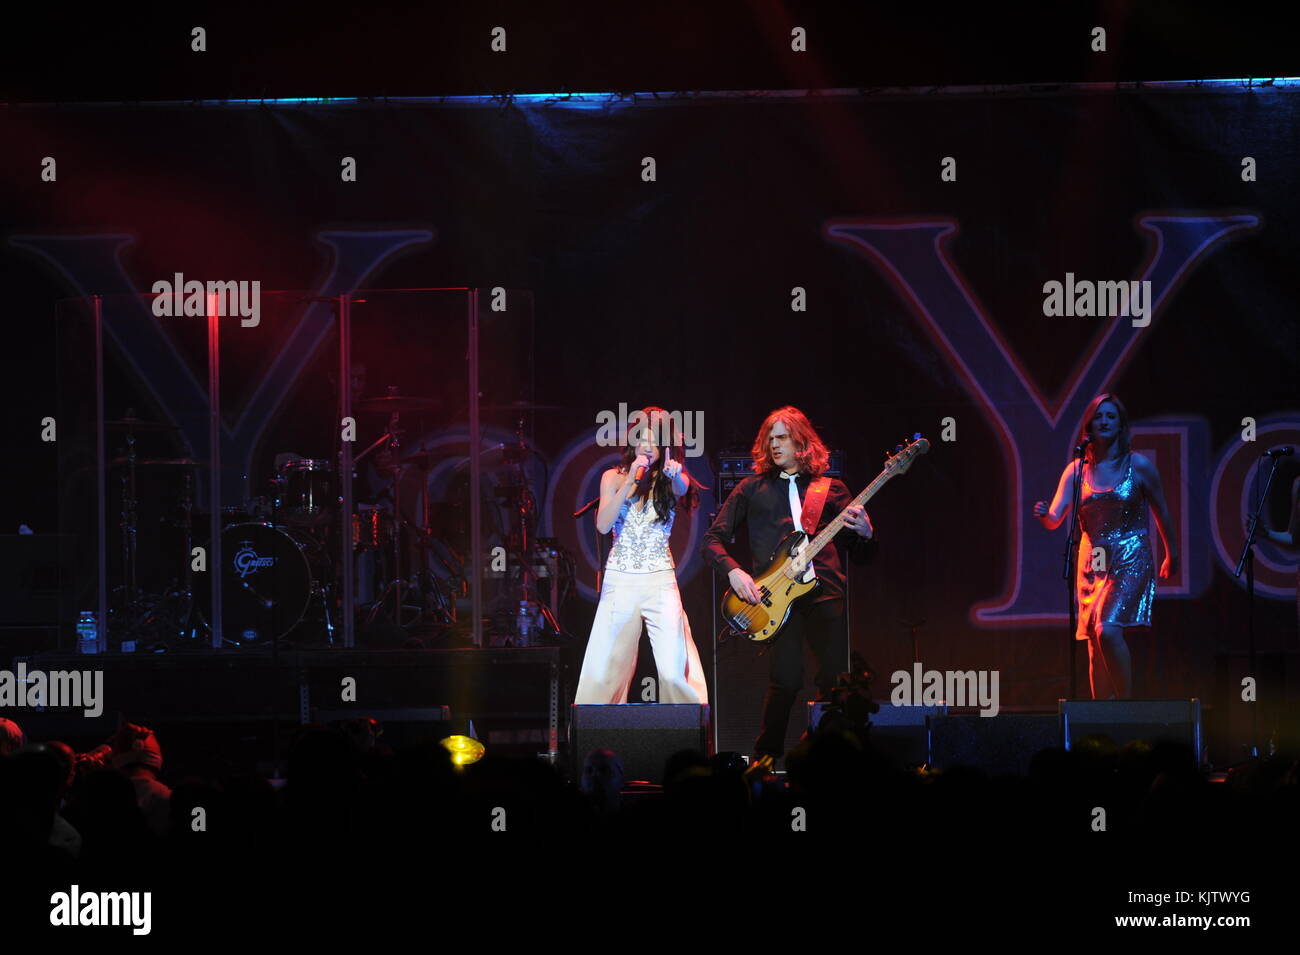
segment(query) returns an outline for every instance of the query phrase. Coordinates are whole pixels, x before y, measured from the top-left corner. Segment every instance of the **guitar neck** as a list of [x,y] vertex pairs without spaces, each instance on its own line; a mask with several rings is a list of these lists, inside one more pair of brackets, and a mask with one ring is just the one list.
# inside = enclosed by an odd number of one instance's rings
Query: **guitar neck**
[[895,473],[887,469],[882,472],[830,522],[809,544],[803,553],[808,562],[844,528],[847,508],[863,506]]

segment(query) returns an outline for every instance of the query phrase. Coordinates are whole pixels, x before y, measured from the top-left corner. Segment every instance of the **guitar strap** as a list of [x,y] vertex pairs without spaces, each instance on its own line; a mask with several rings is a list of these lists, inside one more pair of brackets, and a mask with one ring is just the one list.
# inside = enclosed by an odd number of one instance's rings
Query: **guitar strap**
[[801,513],[801,526],[809,539],[816,537],[816,530],[822,514],[831,482],[829,477],[823,476],[815,479],[811,482],[805,495]]

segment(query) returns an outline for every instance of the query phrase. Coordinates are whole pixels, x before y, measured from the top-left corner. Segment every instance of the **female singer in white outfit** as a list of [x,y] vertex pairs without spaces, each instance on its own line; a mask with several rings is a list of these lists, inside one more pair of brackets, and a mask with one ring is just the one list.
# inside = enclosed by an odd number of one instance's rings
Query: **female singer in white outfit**
[[[699,657],[680,598],[669,541],[677,507],[692,508],[699,497],[690,478],[672,452],[676,446],[680,458],[681,441],[664,410],[650,407],[641,413],[650,424],[633,433],[620,466],[607,470],[602,477],[596,528],[602,533],[613,531],[615,539],[605,567],[601,595],[583,663],[575,699],[577,704],[615,704],[628,702],[628,690],[634,674],[642,625],[646,626],[659,675],[657,703],[706,703],[707,691]],[[670,435],[661,452],[655,441],[660,434]]]

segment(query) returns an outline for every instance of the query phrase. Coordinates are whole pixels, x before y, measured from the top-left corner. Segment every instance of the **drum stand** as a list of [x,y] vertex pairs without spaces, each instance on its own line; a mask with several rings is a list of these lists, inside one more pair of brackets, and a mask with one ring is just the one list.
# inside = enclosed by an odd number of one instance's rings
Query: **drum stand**
[[122,514],[121,527],[122,531],[123,561],[127,608],[134,608],[137,596],[137,572],[136,568],[137,546],[136,456],[135,449],[135,434],[129,430],[126,435],[127,447],[127,472],[123,475]]
[[[326,644],[331,648],[335,647],[334,630],[328,596],[333,580],[328,585],[319,579],[319,575],[313,568],[312,575],[314,585],[311,596],[319,600],[325,626]],[[270,526],[274,528],[280,528],[278,513],[286,479],[280,474],[273,478],[273,493],[271,499]],[[326,527],[319,536],[314,530],[299,531],[300,537],[305,538],[308,547],[318,547],[323,551],[329,552],[328,541],[329,533]],[[301,622],[282,635],[274,637],[272,641],[272,654],[274,660],[276,646],[290,633],[302,626],[309,618],[306,611]],[[328,561],[319,559],[319,550],[316,556],[320,566],[327,568],[331,566]],[[290,526],[284,525],[284,532],[289,534]]]
[[320,599],[325,624],[327,640],[328,645],[332,648],[335,644],[334,637],[334,628],[330,612],[327,592],[327,588],[322,583],[318,582],[313,594]]
[[443,591],[436,577],[428,568],[427,555],[431,554],[451,575],[456,575],[433,545],[430,524],[428,481],[431,454],[425,450],[402,458],[404,463],[414,463],[420,472],[420,524],[414,525],[402,518],[401,522],[414,536],[416,545],[421,555],[421,569],[412,577],[421,594],[421,620],[425,614],[435,614],[441,624],[455,624],[456,612],[454,604]]
[[[119,527],[121,531],[123,584],[119,589],[122,597],[120,605],[110,613],[110,620],[106,622],[106,633],[115,639],[111,641],[119,646],[124,642],[135,640],[142,625],[149,622],[155,602],[143,600],[138,588],[137,560],[138,556],[138,519],[136,434],[129,426],[126,431],[126,469],[121,478],[122,497]],[[128,420],[133,417],[133,411],[128,408]]]
[[[519,570],[518,601],[511,600],[512,606],[526,606],[535,605],[542,620],[542,628],[550,628],[557,637],[562,631],[551,606],[540,598],[533,551],[536,543],[531,536],[530,528],[536,514],[536,500],[528,484],[525,462],[530,451],[524,437],[523,408],[516,425],[515,444],[502,447],[503,458],[507,462],[511,476],[511,482],[497,490],[498,495],[509,507],[511,514],[511,524],[507,548],[508,554],[516,559]],[[532,641],[525,641],[526,634],[512,632],[511,637],[518,639],[521,646],[527,646]],[[555,602],[558,595],[558,580],[552,579],[551,603]],[[558,560],[550,572],[558,573]],[[518,617],[511,616],[518,628]]]
[[[363,627],[371,628],[391,600],[395,609],[394,624],[404,631],[419,625],[427,615],[434,615],[440,623],[451,624],[456,620],[455,607],[434,576],[426,567],[411,570],[410,581],[403,574],[402,549],[405,543],[413,541],[422,554],[430,553],[451,572],[431,542],[427,477],[429,453],[423,451],[401,456],[397,410],[391,413],[388,431],[355,457],[354,462],[359,462],[386,444],[392,458],[389,466],[383,469],[390,473],[393,511],[392,565],[387,576],[388,582],[377,595],[365,618]],[[416,464],[421,474],[420,523],[409,522],[402,511],[401,480],[404,464]],[[416,591],[421,599],[417,605],[404,603],[408,591]],[[390,394],[390,398],[397,400],[398,396]],[[415,615],[412,620],[408,611]]]
[[[171,427],[134,418],[134,409],[127,409],[126,417],[118,421],[105,422],[105,426],[125,431],[126,455],[113,465],[125,467],[121,477],[121,509],[120,514],[122,583],[113,593],[121,597],[111,609],[106,628],[111,643],[137,642],[145,650],[165,650],[172,638],[185,635],[193,610],[192,587],[192,470],[197,463],[186,458],[140,461],[137,452],[137,431],[154,432],[175,430]],[[139,578],[139,492],[137,477],[141,466],[149,468],[164,468],[163,473],[174,473],[173,468],[182,466],[184,473],[180,520],[168,519],[163,522],[180,530],[184,549],[184,571],[167,581],[163,593],[143,593]]]
[[[393,564],[388,584],[380,592],[365,618],[364,627],[370,628],[388,603],[390,592],[393,596],[394,611],[393,622],[400,629],[406,629],[403,619],[406,608],[403,604],[404,581],[402,571],[402,528],[405,523],[401,509],[401,476],[399,415],[401,411],[393,410],[390,414],[388,429],[384,434],[353,459],[354,466],[386,443],[392,459],[389,465],[382,469],[391,473],[391,483],[393,510]],[[396,398],[396,389],[389,386],[389,398]],[[412,607],[417,612],[416,623],[422,614],[422,608]]]
[[[184,639],[192,636],[196,629],[193,625],[195,606],[193,595],[193,493],[194,475],[192,467],[186,467],[184,471],[183,488],[181,496],[181,555],[183,571],[177,582],[177,586],[167,592],[164,597],[164,604],[172,604],[178,600],[182,608],[172,620],[174,635]],[[163,643],[151,649],[168,649],[167,644]]]

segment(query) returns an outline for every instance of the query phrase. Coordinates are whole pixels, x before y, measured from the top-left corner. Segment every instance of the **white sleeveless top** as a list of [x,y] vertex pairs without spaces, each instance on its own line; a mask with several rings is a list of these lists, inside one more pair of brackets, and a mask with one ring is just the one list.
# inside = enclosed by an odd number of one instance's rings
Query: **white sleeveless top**
[[629,573],[646,573],[675,569],[669,542],[676,510],[671,513],[667,522],[660,523],[652,500],[647,500],[644,507],[630,498],[625,500],[611,529],[615,540],[607,560],[607,568]]

